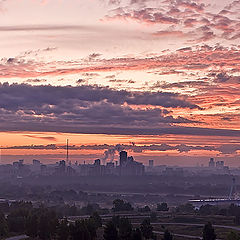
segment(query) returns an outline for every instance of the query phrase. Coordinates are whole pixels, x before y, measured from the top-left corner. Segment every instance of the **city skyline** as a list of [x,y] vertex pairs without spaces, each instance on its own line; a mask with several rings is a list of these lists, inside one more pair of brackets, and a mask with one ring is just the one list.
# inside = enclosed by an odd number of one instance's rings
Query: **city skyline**
[[182,0],[168,1],[146,0],[86,0],[54,1],[6,0],[0,2],[0,144],[3,163],[23,158],[44,160],[52,162],[63,157],[65,140],[70,138],[70,146],[74,145],[77,149],[71,149],[71,158],[89,160],[104,157],[104,152],[122,145],[122,150],[130,151],[139,161],[146,162],[150,159],[172,165],[194,165],[208,162],[210,156],[225,161],[230,165],[238,166],[240,158],[240,67],[239,53],[240,23],[239,17],[240,1],[225,0],[221,1],[198,0],[188,1]]

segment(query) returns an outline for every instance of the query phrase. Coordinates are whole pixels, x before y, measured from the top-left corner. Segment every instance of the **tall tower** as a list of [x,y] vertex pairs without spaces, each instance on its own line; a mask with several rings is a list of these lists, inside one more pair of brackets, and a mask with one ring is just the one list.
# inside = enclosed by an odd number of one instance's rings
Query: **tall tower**
[[121,151],[120,154],[120,166],[123,166],[127,161],[127,152],[125,151]]
[[232,178],[232,183],[229,195],[229,199],[231,200],[235,198],[235,195],[234,197],[236,190],[236,184],[235,186],[236,182],[235,178]]
[[67,138],[66,147],[66,160],[67,164],[69,160],[69,146],[68,145],[69,141]]
[[214,168],[215,166],[214,158],[210,158],[209,165],[210,168]]

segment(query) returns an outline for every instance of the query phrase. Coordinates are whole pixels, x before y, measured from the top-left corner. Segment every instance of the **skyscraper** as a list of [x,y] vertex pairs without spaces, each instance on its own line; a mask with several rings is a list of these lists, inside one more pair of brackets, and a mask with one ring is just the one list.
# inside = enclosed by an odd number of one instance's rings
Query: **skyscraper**
[[122,166],[126,164],[127,160],[127,152],[125,151],[121,151],[120,154],[120,166]]
[[149,167],[153,167],[154,165],[154,160],[149,160]]
[[210,168],[214,168],[215,166],[214,158],[210,158],[209,165]]

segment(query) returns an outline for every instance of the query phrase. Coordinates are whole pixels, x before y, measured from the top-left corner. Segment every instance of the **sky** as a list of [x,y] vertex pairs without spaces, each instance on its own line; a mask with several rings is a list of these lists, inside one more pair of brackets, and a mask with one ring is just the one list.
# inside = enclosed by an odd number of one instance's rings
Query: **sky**
[[46,162],[55,162],[64,158],[66,139],[70,142],[71,161],[90,162],[97,158],[107,161],[116,160],[118,151],[126,150],[138,160],[145,163],[150,159],[154,159],[156,164],[187,165],[207,164],[210,157],[225,161],[228,165],[240,167],[240,14],[240,0],[105,0],[0,0],[0,134],[1,162],[5,163],[24,158],[28,162],[34,158]]

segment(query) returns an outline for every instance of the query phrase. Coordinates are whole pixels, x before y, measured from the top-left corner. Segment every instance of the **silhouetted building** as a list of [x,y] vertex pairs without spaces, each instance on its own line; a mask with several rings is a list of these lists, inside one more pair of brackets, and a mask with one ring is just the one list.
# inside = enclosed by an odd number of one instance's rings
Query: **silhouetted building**
[[76,171],[70,166],[69,165],[66,169],[66,175],[69,176],[74,176],[76,173]]
[[46,175],[47,173],[47,166],[45,165],[41,165],[40,169],[41,171],[41,175]]
[[55,170],[55,174],[59,176],[61,176],[65,175],[66,171],[66,163],[63,159],[62,162],[61,160]]
[[127,152],[125,151],[121,151],[120,154],[120,166],[122,166],[126,164],[127,160]]
[[221,169],[225,168],[224,167],[224,161],[217,161],[216,164],[216,168]]
[[145,169],[143,164],[135,161],[134,160],[133,156],[127,157],[127,152],[125,151],[121,151],[120,154],[120,166],[118,167],[119,171],[119,175],[124,176],[139,176],[144,175]]
[[113,162],[108,162],[106,166],[106,169],[105,174],[108,175],[114,175],[115,173],[115,167]]
[[209,165],[210,168],[214,168],[215,166],[214,158],[210,158]]
[[101,160],[100,159],[96,159],[94,162],[94,165],[100,166],[101,164]]
[[38,166],[42,164],[41,163],[39,160],[33,159],[33,161],[32,162],[34,166]]
[[134,160],[135,159],[131,156],[127,158],[127,162],[133,162]]
[[149,167],[153,167],[154,165],[154,160],[149,160]]

